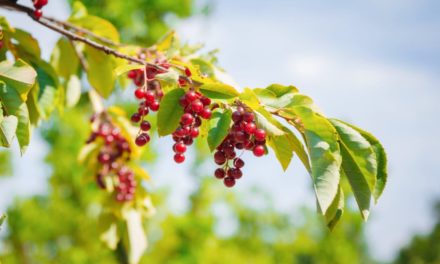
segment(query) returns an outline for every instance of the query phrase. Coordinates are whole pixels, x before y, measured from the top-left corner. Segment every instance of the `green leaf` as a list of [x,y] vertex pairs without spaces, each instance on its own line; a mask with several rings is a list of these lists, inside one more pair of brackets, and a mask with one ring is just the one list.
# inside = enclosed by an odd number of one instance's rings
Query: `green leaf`
[[115,75],[119,77],[120,76],[132,70],[142,69],[146,66],[138,64],[137,64],[125,64],[117,67],[114,71]]
[[80,62],[72,44],[68,39],[64,38],[60,38],[57,43],[52,53],[50,62],[53,67],[58,74],[66,80],[68,80],[71,75],[75,75],[77,73]]
[[210,121],[209,120],[211,129],[209,130],[207,139],[210,150],[214,152],[215,148],[219,146],[227,135],[231,124],[232,116],[231,118],[232,112],[231,110],[227,110],[222,113],[218,111],[214,112]]
[[4,61],[0,62],[0,79],[4,81],[13,87],[20,95],[23,100],[27,99],[26,98],[27,94],[34,84],[35,83],[36,73],[34,69],[22,60],[18,60],[14,63],[8,61]]
[[113,64],[112,57],[101,51],[87,46],[85,48],[85,53],[87,58],[88,66],[87,76],[90,83],[97,92],[104,98],[108,98],[113,91],[116,77],[113,71]]
[[20,29],[15,29],[15,30],[12,34],[12,36],[18,44],[16,46],[16,50],[19,55],[19,57],[25,58],[40,59],[41,55],[41,51],[37,40],[29,33]]
[[202,93],[206,96],[212,99],[231,99],[236,97],[240,94],[239,93],[235,88],[229,85],[220,83],[205,83],[207,84],[203,84],[200,88],[200,92]]
[[124,219],[126,220],[127,230],[127,238],[128,236],[127,242],[129,263],[138,263],[143,254],[148,246],[147,242],[147,238],[144,229],[142,225],[142,217],[140,213],[134,209],[128,209],[124,214]]
[[164,136],[173,133],[178,126],[180,121],[180,119],[184,112],[183,108],[180,106],[179,101],[180,97],[184,95],[185,91],[179,88],[175,88],[177,89],[172,90],[166,94],[163,98],[161,102],[161,106],[158,112],[157,119],[158,132],[159,136]]
[[266,89],[276,95],[276,97],[280,97],[287,94],[297,93],[299,92],[297,88],[293,86],[286,86],[278,84],[273,84],[267,87],[266,88]]
[[351,127],[360,133],[370,144],[376,156],[377,162],[376,183],[373,195],[376,203],[383,192],[387,182],[387,156],[384,148],[378,139],[370,133],[359,128],[351,124],[338,120],[338,121],[347,125]]
[[12,115],[11,116],[7,116],[3,117],[2,115],[2,119],[0,122],[0,136],[1,146],[6,147],[10,147],[14,139],[18,123],[18,118]]
[[118,234],[118,230],[117,219],[113,214],[108,213],[104,213],[99,216],[99,230],[101,234],[100,236],[100,240],[104,242],[110,249],[115,250],[120,239]]
[[285,134],[285,133],[282,128],[283,126],[276,119],[272,117],[271,113],[270,113],[262,107],[258,107],[254,113],[255,113],[256,122],[258,126],[258,127],[262,128],[267,131],[268,136],[281,136]]
[[38,81],[39,91],[37,99],[41,117],[47,119],[50,115],[56,108],[58,101],[59,97],[58,82],[57,76],[50,64],[45,62],[41,61],[37,69],[38,77]]
[[0,228],[2,226],[6,218],[6,215],[4,214],[3,213],[0,217]]
[[72,7],[72,13],[70,19],[79,19],[84,17],[88,15],[87,9],[84,4],[83,4],[79,1],[74,1]]
[[310,157],[312,176],[319,207],[321,212],[325,214],[337,194],[338,187],[340,176],[341,156],[338,141],[337,132],[330,122],[325,118],[314,112],[310,108],[303,106],[297,106],[284,110],[298,117],[304,126],[304,131],[303,131]]
[[252,89],[246,88],[245,88],[241,94],[240,93],[239,99],[249,107],[254,110],[260,108],[260,103],[257,96]]
[[338,190],[337,194],[332,203],[328,209],[325,215],[325,219],[328,227],[331,231],[334,228],[340,219],[343,213],[344,209],[344,195],[342,187],[339,187]]
[[81,94],[81,83],[79,79],[76,75],[71,75],[67,83],[66,92],[66,105],[67,107],[71,107],[75,106],[78,102],[80,98]]
[[355,163],[353,166],[357,166],[366,180],[371,191],[373,191],[375,187],[376,183],[376,175],[377,169],[376,156],[369,142],[358,132],[354,129],[334,119],[328,120],[331,122],[338,132],[339,136],[341,140],[340,144],[344,144]]
[[158,74],[154,77],[162,83],[163,83],[163,86],[175,86],[178,82],[179,77],[179,73],[171,69],[164,73]]
[[[83,28],[87,29],[91,31],[97,35],[108,39],[116,43],[119,43],[119,35],[118,31],[114,26],[113,24],[106,20],[99,17],[88,15],[85,16],[77,19],[71,19],[70,21],[75,24]],[[95,40],[98,41],[99,43],[99,40]]]
[[293,150],[292,145],[289,141],[289,137],[287,135],[283,135],[281,136],[277,136],[269,137],[268,141],[268,145],[273,149],[276,156],[282,167],[284,171],[286,171],[292,159],[293,155]]
[[301,161],[308,172],[311,173],[311,170],[309,158],[307,153],[303,144],[297,137],[297,136],[293,134],[293,132],[289,130],[290,129],[284,127],[284,129],[283,129],[286,134],[289,141],[289,144],[291,144],[293,150],[297,155],[300,160]]
[[26,103],[22,101],[19,95],[15,89],[13,89],[3,82],[0,82],[0,99],[2,103],[5,112],[8,116],[12,115],[18,118],[18,122],[16,131],[16,135],[20,146],[21,154],[25,154],[24,153],[26,149],[29,144],[31,131],[28,109]]

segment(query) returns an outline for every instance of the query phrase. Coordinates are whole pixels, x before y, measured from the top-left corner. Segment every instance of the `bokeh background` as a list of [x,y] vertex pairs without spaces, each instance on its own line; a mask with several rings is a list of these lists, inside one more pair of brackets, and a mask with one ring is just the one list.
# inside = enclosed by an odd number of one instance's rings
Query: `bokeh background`
[[[154,179],[152,190],[158,193],[159,216],[151,226],[163,230],[157,234],[151,230],[153,245],[146,257],[167,261],[157,251],[174,252],[177,263],[194,260],[183,256],[192,256],[194,249],[176,246],[186,241],[180,235],[206,229],[204,234],[199,234],[201,241],[217,241],[224,254],[236,251],[273,245],[274,241],[285,241],[282,247],[275,247],[273,256],[280,256],[278,263],[290,263],[292,259],[299,263],[355,263],[319,259],[331,253],[324,253],[322,247],[342,247],[341,253],[354,252],[346,261],[363,259],[358,263],[403,261],[411,258],[401,249],[410,243],[425,242],[420,248],[433,248],[432,243],[440,244],[440,216],[435,213],[434,204],[440,197],[440,139],[440,127],[437,115],[440,111],[440,15],[440,2],[435,0],[301,1],[262,1],[258,0],[228,1],[147,1],[137,0],[124,5],[119,1],[82,1],[91,7],[89,12],[111,19],[122,31],[122,37],[128,41],[149,44],[171,28],[175,28],[180,37],[190,43],[204,43],[206,51],[218,49],[219,64],[229,73],[238,87],[265,87],[272,83],[293,84],[315,101],[328,116],[344,119],[370,131],[383,142],[389,157],[389,183],[378,205],[373,207],[369,222],[361,225],[357,212],[348,211],[332,238],[313,211],[315,206],[310,179],[298,161],[294,161],[285,173],[271,155],[257,161],[246,156],[245,178],[231,190],[222,189],[219,182],[207,180],[214,166],[208,161],[196,166],[203,158],[195,155],[186,166],[174,165],[170,152],[171,142],[164,139],[156,147],[159,159],[146,165]],[[61,159],[74,159],[73,154],[62,153],[67,149],[54,128],[47,124],[40,133],[35,133],[28,151],[23,158],[16,149],[9,153],[0,152],[1,166],[10,162],[13,168],[5,167],[0,182],[0,213],[11,209],[12,219],[27,219],[19,210],[29,211],[25,201],[33,201],[32,208],[56,191],[57,180],[69,182],[70,168],[51,158],[50,146],[58,146],[55,153]],[[59,36],[33,23],[27,17],[0,10],[13,26],[29,30],[39,40],[45,57],[49,58],[52,49]],[[0,254],[14,255],[10,241],[34,238],[7,226],[0,231],[3,243],[0,247]],[[51,0],[44,12],[62,19],[68,18],[70,7],[68,1]],[[196,212],[205,210],[213,210],[207,221]],[[64,128],[86,131],[87,127],[69,124]],[[435,225],[437,240],[422,239],[431,233]],[[24,229],[30,223],[17,221],[17,229]],[[54,247],[71,243],[55,241]],[[63,117],[52,122],[63,122]],[[163,244],[168,239],[172,245]]]

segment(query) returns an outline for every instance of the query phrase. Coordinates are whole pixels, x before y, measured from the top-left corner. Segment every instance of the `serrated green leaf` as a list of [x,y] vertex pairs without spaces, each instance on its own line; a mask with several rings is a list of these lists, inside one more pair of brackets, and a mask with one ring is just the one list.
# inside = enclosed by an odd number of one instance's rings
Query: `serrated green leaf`
[[331,230],[334,228],[340,219],[343,213],[344,209],[344,202],[345,197],[344,196],[343,189],[339,186],[337,194],[332,203],[328,209],[325,215],[326,223],[327,223],[327,227]]
[[379,199],[383,192],[386,185],[387,179],[387,158],[385,150],[379,140],[370,133],[357,127],[353,125],[340,120],[338,121],[347,125],[351,127],[360,133],[371,145],[376,155],[377,163],[376,181],[376,185],[373,194],[376,203],[378,199]]
[[212,99],[231,99],[236,97],[239,96],[239,92],[233,87],[229,85],[220,83],[205,83],[207,84],[203,84],[200,88],[200,92],[204,94],[206,96]]
[[12,115],[18,118],[18,122],[16,132],[16,136],[20,146],[21,155],[22,153],[23,155],[26,149],[29,144],[31,132],[31,130],[28,110],[26,103],[22,101],[22,100],[16,90],[10,87],[6,84],[4,82],[0,82],[0,99],[2,103],[5,112],[8,116]]
[[344,144],[355,163],[353,166],[357,166],[362,175],[366,180],[371,191],[373,192],[375,188],[376,182],[376,177],[377,167],[376,156],[369,142],[358,132],[354,129],[338,121],[333,119],[329,119],[338,132],[340,139],[340,144]]
[[158,112],[157,119],[158,132],[159,136],[164,136],[173,133],[178,126],[180,121],[181,116],[182,116],[184,111],[182,107],[180,106],[179,101],[180,97],[184,95],[185,91],[179,88],[175,88],[177,89],[172,90],[166,94],[162,99],[160,108]]
[[89,81],[93,88],[104,98],[108,98],[112,92],[114,88],[115,82],[116,77],[113,71],[113,64],[112,57],[101,51],[87,46],[85,48],[85,52],[88,64],[88,68],[87,75]]
[[115,69],[114,70],[115,75],[119,77],[120,76],[132,70],[142,69],[146,66],[138,64],[124,64],[119,66]]
[[76,75],[77,74],[80,62],[72,44],[68,39],[64,38],[60,38],[57,43],[52,53],[50,62],[53,67],[58,74],[66,80],[72,75]]
[[15,89],[23,100],[27,99],[26,98],[27,94],[34,84],[35,83],[36,73],[34,69],[25,62],[21,60],[18,60],[14,63],[8,61],[4,61],[0,62],[0,79],[7,83]]
[[282,167],[284,171],[286,171],[292,159],[293,155],[293,150],[292,145],[289,141],[289,139],[287,135],[283,135],[281,136],[277,136],[269,137],[268,141],[268,145],[273,149],[276,156]]
[[219,146],[227,135],[231,124],[232,116],[231,118],[232,112],[231,110],[227,110],[223,112],[224,113],[218,111],[214,112],[211,119],[209,120],[211,129],[209,130],[207,139],[210,150],[214,152],[215,148]]
[[325,214],[337,194],[340,177],[341,157],[338,141],[337,132],[330,122],[325,118],[314,112],[310,108],[303,106],[297,106],[284,110],[298,117],[304,126],[304,136],[306,140],[311,162],[311,168],[314,185],[320,211]]
[[67,83],[65,100],[66,104],[67,107],[71,107],[75,106],[78,102],[81,96],[81,83],[79,79],[76,75],[71,75]]
[[277,84],[273,84],[267,87],[266,86],[266,90],[270,91],[278,97],[280,97],[287,94],[298,93],[299,91],[296,87],[292,86],[288,86]]

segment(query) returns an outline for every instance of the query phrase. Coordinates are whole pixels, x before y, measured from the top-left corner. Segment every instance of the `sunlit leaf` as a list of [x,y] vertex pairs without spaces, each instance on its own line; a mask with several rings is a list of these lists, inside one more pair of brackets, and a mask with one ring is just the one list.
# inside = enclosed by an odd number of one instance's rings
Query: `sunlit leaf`
[[23,100],[27,99],[26,98],[27,94],[34,84],[35,83],[35,79],[37,75],[34,69],[25,62],[21,60],[19,60],[13,63],[9,61],[4,61],[0,62],[0,80],[6,82],[14,88],[15,88],[18,93]]
[[180,106],[179,101],[180,97],[184,95],[185,91],[179,88],[175,88],[177,89],[172,90],[166,94],[163,98],[161,102],[161,106],[158,112],[157,119],[158,133],[160,136],[164,136],[170,134],[175,131],[179,124],[181,116],[183,115],[183,108]]
[[325,214],[325,217],[328,228],[332,231],[342,216],[344,209],[344,205],[345,199],[343,191],[344,190],[340,187],[339,186],[337,194],[332,203]]
[[55,46],[51,56],[51,64],[54,68],[58,74],[66,80],[71,76],[77,74],[78,68],[80,63],[77,55],[74,49],[73,45],[68,39],[64,38],[60,38]]
[[214,151],[216,147],[218,147],[227,135],[231,124],[231,114],[232,114],[231,110],[227,110],[223,112],[216,111],[214,112],[210,121],[209,120],[211,129],[209,130],[207,139],[209,147],[211,151]]
[[113,71],[113,63],[112,58],[105,53],[99,50],[86,46],[85,48],[85,52],[88,64],[87,76],[90,83],[93,87],[101,96],[105,98],[109,97],[113,90],[114,90],[115,80],[116,77]]
[[225,84],[217,83],[206,83],[200,87],[200,92],[202,93],[206,96],[213,99],[231,99],[237,97],[239,94],[237,90],[231,86]]
[[67,107],[71,107],[75,106],[78,102],[80,98],[81,94],[81,83],[79,79],[76,75],[71,75],[67,83],[66,90],[66,95],[65,99]]

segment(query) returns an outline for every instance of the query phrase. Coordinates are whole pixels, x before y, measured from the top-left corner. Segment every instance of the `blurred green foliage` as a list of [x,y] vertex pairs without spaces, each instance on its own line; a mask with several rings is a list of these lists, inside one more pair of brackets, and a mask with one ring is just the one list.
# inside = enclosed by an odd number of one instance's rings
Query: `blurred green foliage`
[[[196,13],[207,12],[209,5],[201,7],[200,11],[196,10],[196,0],[140,0],[118,1],[96,0],[81,0],[82,3],[87,6],[90,14],[97,15],[110,21],[118,28],[122,38],[125,42],[131,42],[148,46],[153,44],[166,33],[170,30],[170,24],[172,24],[180,19],[188,18]],[[75,0],[68,0],[72,4]]]
[[0,150],[0,177],[9,176],[11,176],[13,172],[12,169],[12,163],[11,154],[9,150]]
[[436,223],[431,232],[425,235],[418,235],[414,236],[409,245],[403,248],[399,253],[394,263],[399,264],[435,264],[440,263],[440,202],[438,202],[435,208],[436,218]]

